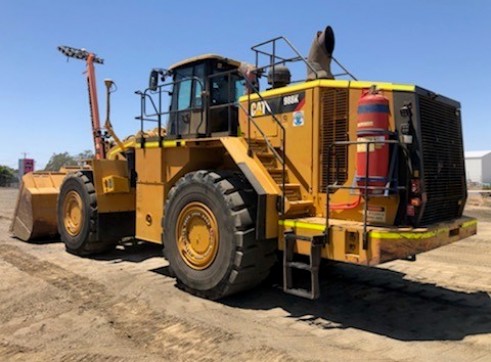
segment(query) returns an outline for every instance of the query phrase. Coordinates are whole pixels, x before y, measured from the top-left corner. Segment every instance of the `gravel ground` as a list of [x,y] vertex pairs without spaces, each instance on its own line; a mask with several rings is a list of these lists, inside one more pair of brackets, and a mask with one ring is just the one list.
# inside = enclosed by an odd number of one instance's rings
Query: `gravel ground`
[[30,244],[11,238],[8,231],[17,194],[16,190],[0,188],[0,360],[17,361],[223,361],[382,360],[491,361],[491,208],[486,200],[470,201],[466,214],[480,218],[478,235],[418,256],[417,262],[394,261],[373,269],[341,264],[327,265],[322,271],[322,298],[313,302],[285,295],[275,285],[267,284],[252,291],[216,302],[199,299],[178,290],[158,247],[149,244],[121,246],[111,253],[95,258],[79,258],[65,252],[62,243]]

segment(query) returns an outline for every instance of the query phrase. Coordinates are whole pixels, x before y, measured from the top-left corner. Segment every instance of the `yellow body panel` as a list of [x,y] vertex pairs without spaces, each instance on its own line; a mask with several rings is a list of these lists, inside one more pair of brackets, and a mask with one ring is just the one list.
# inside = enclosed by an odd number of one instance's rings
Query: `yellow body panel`
[[161,219],[163,215],[164,201],[164,181],[166,176],[164,164],[164,148],[146,148],[144,149],[136,149],[135,151],[138,179],[136,187],[136,237],[145,240],[158,243],[161,243]]
[[137,183],[136,212],[136,238],[156,243],[162,243],[162,228],[161,223],[164,212],[164,189],[163,184],[153,183],[142,183]]
[[126,161],[122,160],[92,160],[94,185],[96,191],[97,199],[98,213],[105,213],[114,212],[135,211],[135,194],[133,189],[129,188],[129,192],[119,193],[105,193],[104,191],[103,180],[108,177],[114,177],[126,179],[129,184],[127,165]]

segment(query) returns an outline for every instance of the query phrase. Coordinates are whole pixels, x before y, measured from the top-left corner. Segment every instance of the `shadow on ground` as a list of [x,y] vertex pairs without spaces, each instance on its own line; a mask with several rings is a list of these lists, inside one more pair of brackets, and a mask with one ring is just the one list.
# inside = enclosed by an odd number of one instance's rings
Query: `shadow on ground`
[[[282,293],[280,285],[281,273],[276,273],[268,282],[250,291],[223,299],[219,302],[232,307],[265,311],[280,307],[288,314],[287,318],[322,329],[341,329],[354,328],[404,341],[462,340],[466,336],[491,333],[491,300],[488,294],[484,292],[465,293],[430,284],[404,279],[405,274],[384,269],[371,268],[347,264],[325,264],[321,271],[321,297],[314,302]],[[161,245],[146,243],[129,243],[119,246],[111,252],[91,257],[92,259],[104,261],[138,263],[154,257],[162,257],[162,249]],[[169,277],[173,276],[163,257],[163,266],[149,271]],[[304,283],[309,279],[305,276],[299,282]]]
[[404,279],[404,274],[388,270],[341,264],[333,264],[323,268],[321,275],[321,297],[315,302],[284,294],[278,285],[274,289],[266,285],[251,291],[224,299],[222,303],[232,307],[261,310],[280,308],[290,314],[286,317],[324,329],[338,329],[355,328],[400,340],[409,341],[461,340],[466,336],[491,333],[491,300],[488,294],[484,292],[464,293],[429,284],[412,281]]
[[90,256],[90,258],[95,260],[112,261],[113,263],[124,262],[129,262],[138,263],[154,257],[163,257],[162,245],[158,244],[148,243],[140,241],[135,242],[129,241],[131,242],[124,242],[117,246],[114,250],[101,254]]

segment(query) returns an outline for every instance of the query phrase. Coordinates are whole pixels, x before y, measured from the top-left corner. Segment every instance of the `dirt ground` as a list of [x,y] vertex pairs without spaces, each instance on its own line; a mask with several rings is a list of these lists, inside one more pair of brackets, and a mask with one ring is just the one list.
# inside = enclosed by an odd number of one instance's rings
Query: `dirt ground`
[[65,252],[62,243],[30,244],[11,238],[8,231],[16,198],[16,190],[0,188],[0,361],[13,361],[283,361],[322,360],[491,361],[491,208],[484,199],[472,200],[466,214],[480,218],[479,235],[418,256],[417,262],[394,261],[373,269],[339,264],[326,266],[322,272],[322,294],[319,300],[312,302],[283,294],[274,284],[269,283],[252,291],[217,302],[203,300],[187,294],[176,288],[160,249],[152,245],[121,246],[112,253],[94,258],[78,258]]

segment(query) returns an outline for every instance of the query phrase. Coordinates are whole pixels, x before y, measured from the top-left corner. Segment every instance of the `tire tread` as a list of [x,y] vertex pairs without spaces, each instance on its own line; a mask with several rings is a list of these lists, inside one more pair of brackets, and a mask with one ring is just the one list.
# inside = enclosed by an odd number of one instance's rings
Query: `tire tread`
[[[225,276],[214,288],[203,291],[188,286],[177,277],[177,285],[182,289],[195,295],[209,299],[218,299],[226,296],[253,288],[264,280],[268,275],[276,260],[275,250],[277,246],[276,240],[256,240],[255,223],[255,214],[257,198],[256,194],[243,175],[237,172],[227,171],[211,171],[202,170],[184,175],[169,192],[166,204],[166,210],[179,194],[179,190],[186,187],[191,182],[203,182],[219,191],[222,195],[230,215],[235,223],[234,241],[235,245],[235,251],[233,257],[228,266],[229,269]],[[172,260],[169,260],[171,264],[172,269]],[[164,227],[164,217],[162,221]]]

